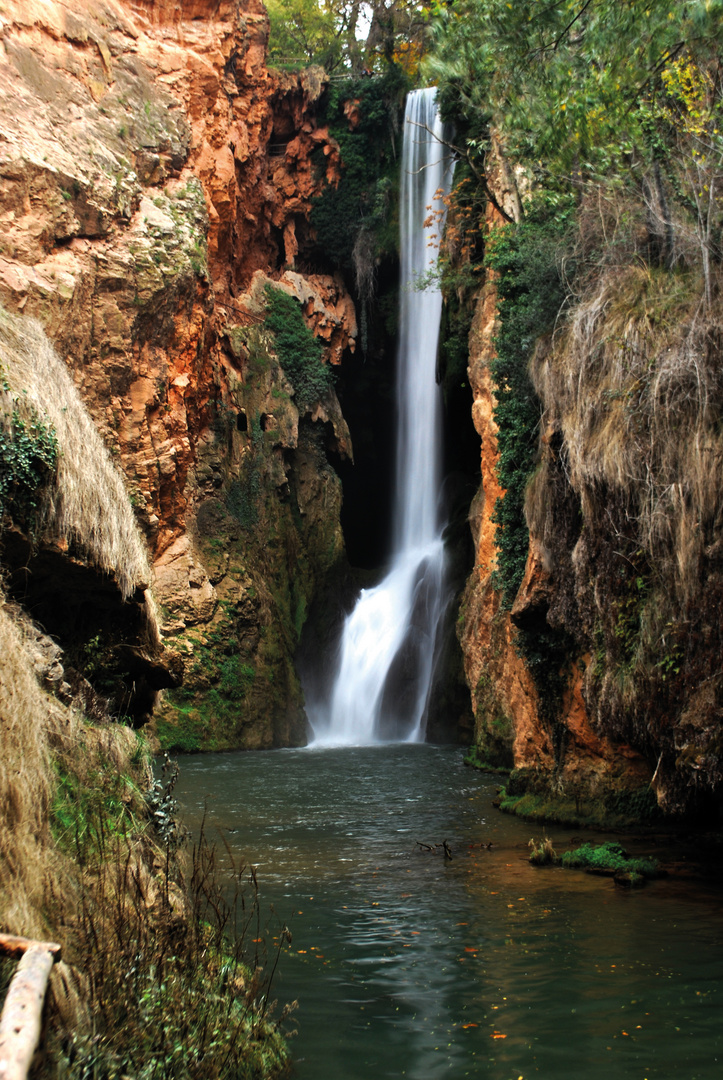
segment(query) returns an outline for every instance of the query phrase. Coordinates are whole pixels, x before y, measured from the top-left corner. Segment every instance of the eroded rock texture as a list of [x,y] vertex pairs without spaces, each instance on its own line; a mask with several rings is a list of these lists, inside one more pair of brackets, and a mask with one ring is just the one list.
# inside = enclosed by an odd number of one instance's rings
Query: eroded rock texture
[[117,456],[153,557],[155,590],[165,642],[184,671],[184,691],[166,701],[159,729],[167,744],[182,747],[270,746],[304,741],[303,701],[291,660],[318,575],[344,553],[339,523],[340,488],[326,453],[350,454],[349,437],[334,395],[300,412],[262,325],[259,275],[268,274],[300,299],[309,325],[326,343],[326,360],[336,364],[357,337],[353,306],[339,279],[302,276],[294,267],[313,196],[339,176],[339,149],[314,119],[314,104],[322,90],[321,71],[279,77],[264,66],[269,23],[261,2],[116,2],[112,0],[9,0],[0,15],[0,300],[11,311],[36,316],[63,357],[106,443]]

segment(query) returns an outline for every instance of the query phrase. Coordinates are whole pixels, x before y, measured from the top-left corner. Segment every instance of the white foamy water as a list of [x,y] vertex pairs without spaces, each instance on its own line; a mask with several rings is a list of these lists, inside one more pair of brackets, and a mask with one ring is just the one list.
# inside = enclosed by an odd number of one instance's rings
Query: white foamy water
[[444,555],[439,507],[442,433],[441,394],[436,381],[436,360],[442,299],[437,287],[415,290],[414,281],[436,266],[437,246],[443,223],[439,215],[425,228],[432,211],[444,211],[440,193],[448,191],[453,167],[441,142],[442,126],[436,110],[435,88],[412,92],[407,98],[403,146],[400,236],[401,263],[400,332],[397,372],[398,425],[392,559],[385,579],[374,588],[363,591],[343,627],[336,677],[329,703],[309,711],[313,745],[364,745],[381,741],[421,741],[433,672],[437,629],[444,607]]

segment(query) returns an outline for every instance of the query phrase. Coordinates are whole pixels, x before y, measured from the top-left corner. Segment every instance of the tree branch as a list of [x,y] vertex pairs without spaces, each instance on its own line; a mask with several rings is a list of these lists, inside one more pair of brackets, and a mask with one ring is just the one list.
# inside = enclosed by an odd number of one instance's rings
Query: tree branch
[[550,50],[556,51],[559,46],[568,32],[572,27],[582,16],[587,9],[595,0],[586,0],[582,7],[572,19],[564,28],[559,35],[554,41],[544,44],[527,55],[534,56]]
[[421,124],[415,121],[406,121],[422,128],[442,145],[448,149],[459,159],[465,158],[473,174],[483,190],[486,196],[501,216],[509,223],[514,223],[514,219],[501,205],[490,187],[485,174],[479,170],[473,161],[468,151],[439,136],[426,124]]

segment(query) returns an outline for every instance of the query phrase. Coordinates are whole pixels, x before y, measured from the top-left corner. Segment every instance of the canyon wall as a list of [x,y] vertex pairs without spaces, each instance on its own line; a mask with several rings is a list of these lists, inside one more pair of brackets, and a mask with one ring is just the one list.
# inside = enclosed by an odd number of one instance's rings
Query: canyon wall
[[[512,771],[502,796],[502,807],[533,817],[616,824],[655,820],[660,814],[718,816],[721,795],[720,738],[722,714],[719,623],[721,502],[719,478],[721,411],[719,301],[706,310],[696,269],[673,272],[635,253],[653,250],[642,209],[627,207],[633,237],[623,259],[605,260],[536,343],[529,368],[540,417],[533,470],[528,476],[524,504],[529,540],[524,577],[511,598],[500,585],[497,507],[501,498],[494,364],[501,321],[497,273],[488,267],[477,298],[470,336],[469,377],[474,399],[473,420],[481,440],[482,483],[469,514],[477,558],[463,598],[458,627],[475,716],[476,760]],[[501,158],[491,155],[489,178],[498,203],[510,221],[519,221],[524,199]],[[600,207],[578,209],[581,228],[612,231]],[[486,224],[488,239],[511,224],[490,204]]]
[[333,388],[312,399],[291,384],[264,323],[265,289],[272,284],[299,300],[306,324],[324,344],[324,363],[337,365],[356,340],[355,308],[339,277],[299,274],[294,261],[307,233],[312,198],[340,176],[339,147],[314,117],[324,78],[319,68],[294,77],[270,72],[265,65],[269,21],[259,0],[238,3],[9,0],[0,14],[0,300],[9,313],[38,319],[68,368],[101,435],[120,467],[152,557],[152,582],[165,648],[157,651],[154,676],[142,705],[137,700],[137,669],[128,657],[135,644],[107,595],[116,587],[105,578],[87,580],[70,615],[64,593],[75,587],[62,568],[65,553],[56,541],[31,542],[16,529],[4,539],[4,555],[13,597],[27,604],[87,673],[88,661],[116,686],[116,711],[140,716],[158,689],[169,688],[156,719],[162,744],[182,749],[273,746],[304,743],[305,721],[293,657],[318,581],[345,557],[339,517],[342,490],[328,457],[351,456],[350,439]]

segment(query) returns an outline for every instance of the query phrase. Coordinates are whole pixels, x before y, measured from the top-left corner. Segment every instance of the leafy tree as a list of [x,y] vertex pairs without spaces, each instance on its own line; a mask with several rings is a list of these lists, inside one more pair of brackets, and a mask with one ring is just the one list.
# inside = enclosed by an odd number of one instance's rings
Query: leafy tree
[[426,71],[441,83],[447,103],[455,102],[456,110],[482,154],[490,126],[504,132],[508,154],[533,166],[540,163],[553,175],[596,174],[601,176],[645,143],[639,107],[664,72],[686,52],[702,61],[715,54],[723,38],[723,0],[625,0],[529,0],[512,4],[504,0],[456,0],[435,9],[434,46]]
[[[723,190],[723,90],[719,66],[696,63],[689,54],[671,62],[662,73],[658,92],[641,109],[641,121],[648,126],[649,142],[657,165],[664,171],[676,198],[688,212],[701,257],[706,304],[712,304],[712,261],[721,261],[722,252],[720,239],[723,216],[718,200]],[[660,224],[671,233],[681,230],[681,222],[673,223],[664,200],[648,200],[650,212],[663,219]],[[669,248],[674,244],[671,236]]]
[[270,57],[272,63],[319,64],[329,73],[342,69],[357,74],[383,68],[391,62],[404,67],[408,74],[416,74],[424,50],[432,0],[268,0],[267,5],[271,24]]
[[266,5],[270,21],[270,40],[269,55],[270,63],[320,65],[328,72],[334,71],[341,63],[343,52],[345,24],[330,3],[320,3],[316,0],[267,0]]

